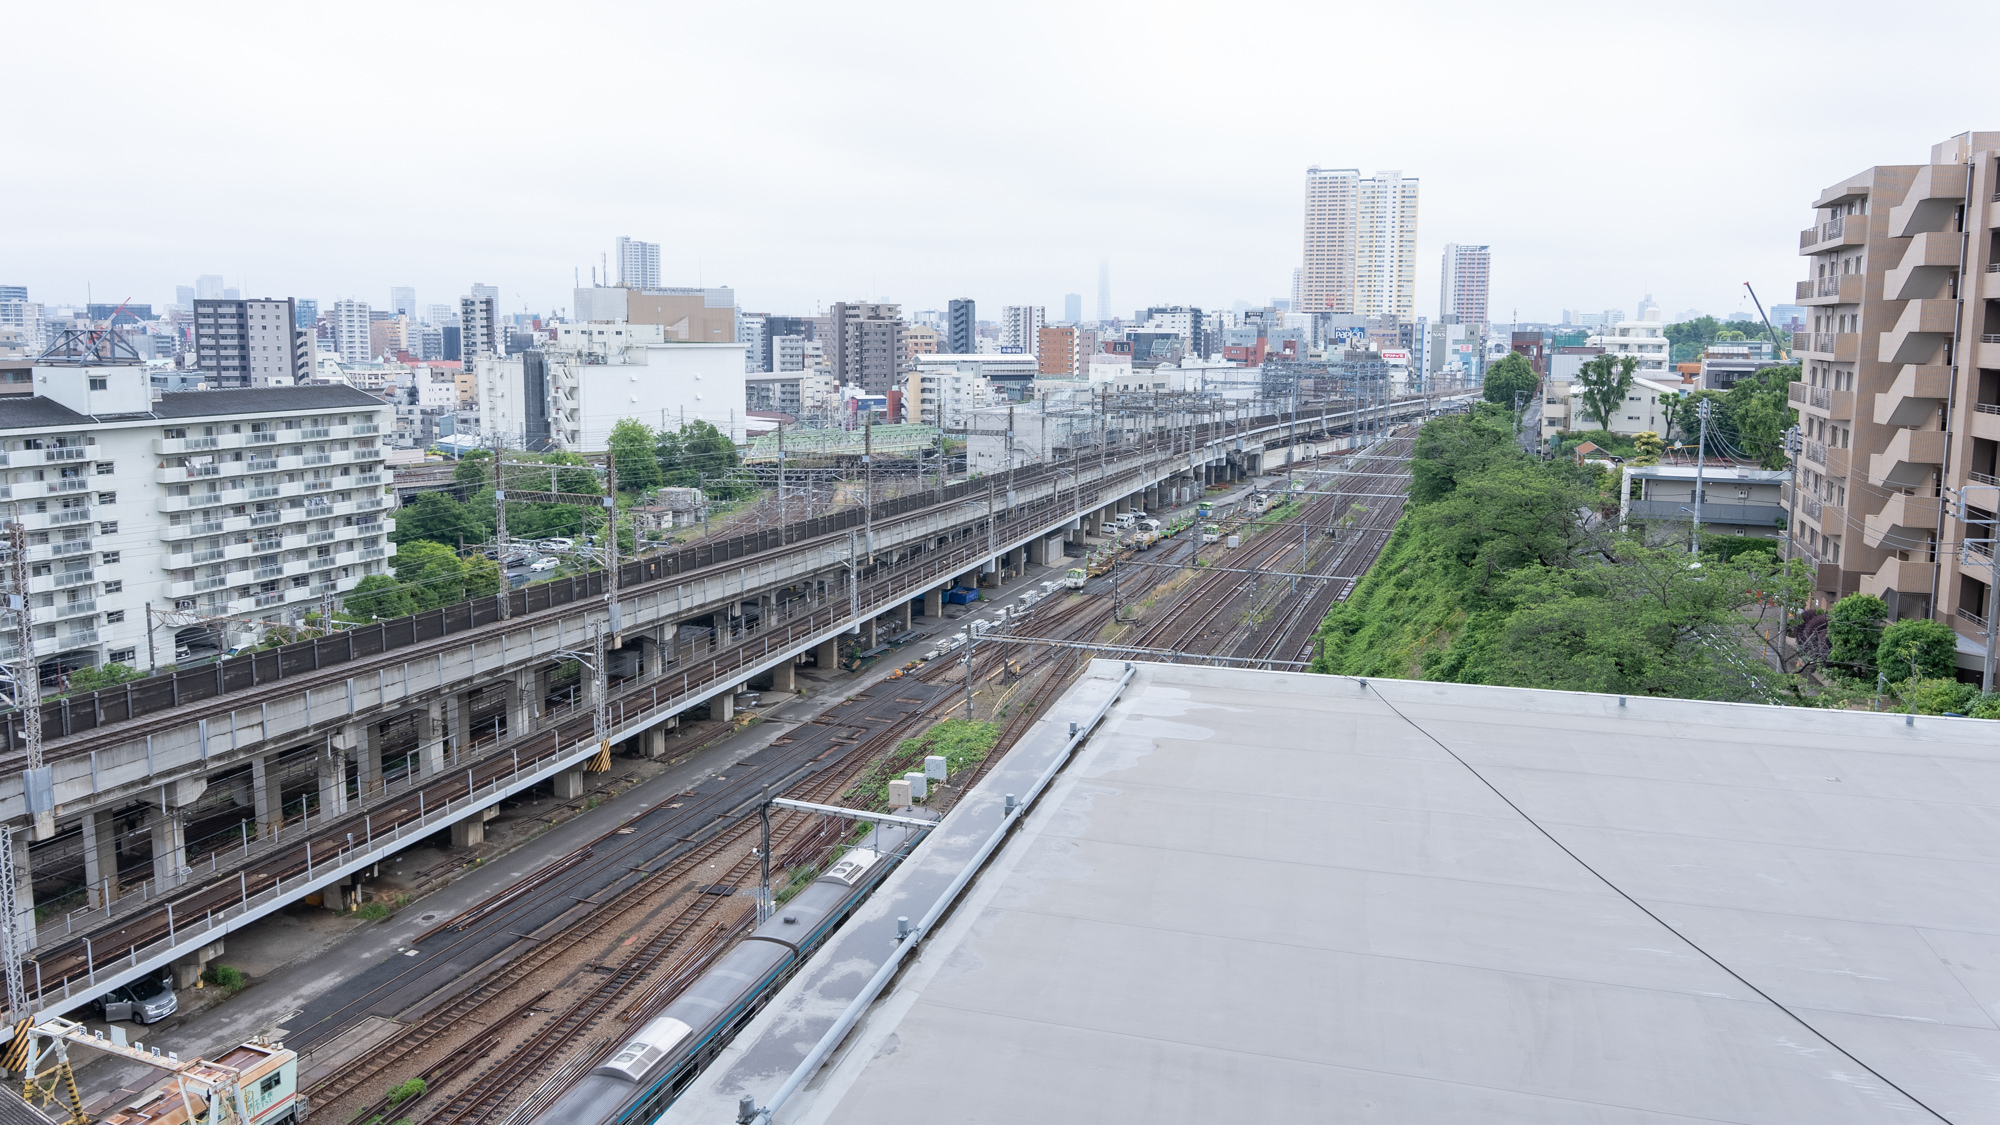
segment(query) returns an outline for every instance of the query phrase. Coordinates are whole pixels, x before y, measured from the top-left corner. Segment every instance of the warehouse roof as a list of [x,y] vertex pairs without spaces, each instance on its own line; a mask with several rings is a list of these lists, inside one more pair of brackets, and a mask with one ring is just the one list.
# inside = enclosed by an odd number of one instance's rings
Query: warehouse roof
[[828,1069],[778,1117],[781,1122],[1359,1120],[1446,1122],[1850,1122],[2000,1120],[2000,727],[1974,720],[1871,714],[1142,664],[1111,714]]

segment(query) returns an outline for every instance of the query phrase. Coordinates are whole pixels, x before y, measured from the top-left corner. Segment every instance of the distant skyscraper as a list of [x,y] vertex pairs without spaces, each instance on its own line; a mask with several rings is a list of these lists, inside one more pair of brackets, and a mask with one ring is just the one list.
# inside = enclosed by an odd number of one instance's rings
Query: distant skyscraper
[[1485,325],[1488,319],[1490,247],[1485,245],[1448,244],[1443,248],[1439,323],[1452,324]]
[[1357,169],[1322,169],[1315,166],[1308,170],[1305,211],[1304,258],[1301,269],[1299,311],[1368,315],[1392,314],[1412,320],[1415,306],[1415,255],[1418,209],[1418,179],[1387,170],[1364,178]]
[[0,301],[19,301],[24,302],[28,300],[28,290],[26,286],[0,285]]
[[1064,318],[1065,322],[1072,325],[1080,323],[1082,319],[1082,298],[1080,294],[1065,294],[1064,303]]
[[224,278],[219,275],[202,275],[197,278],[194,295],[196,299],[224,299]]
[[415,289],[411,287],[391,287],[390,292],[390,309],[392,313],[406,315],[415,318],[418,314]]
[[951,354],[973,354],[976,350],[977,324],[975,300],[969,298],[950,300],[948,308],[948,320],[946,328],[946,350]]
[[1040,345],[1040,331],[1046,324],[1046,308],[1039,306],[1004,306],[1001,327],[1000,346],[1003,353],[1024,354],[1038,354]]
[[1111,308],[1109,266],[1107,257],[1100,260],[1099,282],[1097,300],[1097,318],[1100,323],[1107,323],[1112,319]]
[[1302,298],[1303,270],[1295,267],[1292,278],[1289,311],[1297,312],[1302,310]]
[[737,342],[745,344],[745,373],[759,373],[772,371],[769,342],[768,318],[766,314],[738,312],[736,318]]
[[630,288],[655,289],[660,286],[659,245],[619,236],[616,242],[615,251],[619,261],[619,284]]
[[457,307],[449,304],[435,303],[428,305],[424,318],[427,323],[440,327],[457,324],[458,312]]
[[500,297],[500,289],[496,286],[474,283],[470,288],[470,292],[473,297],[492,300],[497,303]]
[[363,363],[371,361],[371,311],[368,303],[347,299],[334,301],[330,311],[335,350],[344,363]]
[[295,326],[302,329],[311,330],[316,327],[319,314],[317,299],[295,299],[294,303],[295,313]]

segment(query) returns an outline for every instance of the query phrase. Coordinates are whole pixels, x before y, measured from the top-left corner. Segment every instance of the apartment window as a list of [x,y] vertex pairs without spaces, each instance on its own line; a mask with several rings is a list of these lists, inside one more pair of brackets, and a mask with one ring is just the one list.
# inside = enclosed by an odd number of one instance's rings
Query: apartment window
[[111,650],[108,654],[108,660],[112,663],[129,664],[136,659],[136,648],[126,648],[125,649]]
[[[112,624],[122,623],[125,619],[125,611],[120,610],[116,611],[109,611],[106,615],[106,624]],[[114,592],[107,587],[106,593]]]
[[118,525],[117,521],[104,521],[100,523],[100,533],[105,535],[116,534],[118,530]]
[[108,390],[108,378],[93,376],[88,379],[89,389],[95,391],[99,391]]
[[108,565],[117,564],[120,560],[120,551],[107,551],[102,553],[101,559],[104,565]]
[[100,504],[112,505],[116,503],[116,493],[111,491],[107,491],[98,493],[97,499]]
[[115,462],[97,462],[94,466],[94,472],[98,475],[112,475],[115,470]]

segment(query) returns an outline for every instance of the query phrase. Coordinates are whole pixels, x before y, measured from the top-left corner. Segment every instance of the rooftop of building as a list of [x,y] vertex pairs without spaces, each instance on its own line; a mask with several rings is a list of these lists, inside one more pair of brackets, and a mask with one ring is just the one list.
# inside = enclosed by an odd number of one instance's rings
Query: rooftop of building
[[[1445,1122],[1844,1122],[1996,1120],[2000,1113],[2000,744],[1982,721],[1235,670],[1140,664],[1105,720],[822,1074],[778,1118],[784,1122],[1358,1120]],[[999,822],[990,804],[974,806],[983,824],[943,828],[924,849]],[[1071,692],[1103,691],[1120,666],[1100,660]],[[766,1045],[801,1038],[779,1000]],[[877,896],[925,875],[922,848]],[[743,1090],[764,1101],[783,1071]]]
[[312,385],[164,393],[152,400],[150,411],[99,415],[84,414],[40,395],[0,397],[0,430],[12,430],[90,425],[94,423],[173,420],[254,414],[279,414],[313,410],[372,409],[383,407],[381,399],[340,383]]
[[1693,480],[1699,471],[1705,479],[1765,482],[1785,482],[1792,478],[1792,470],[1770,470],[1757,467],[1712,462],[1698,469],[1693,465],[1670,465],[1624,466],[1626,474],[1638,478]]

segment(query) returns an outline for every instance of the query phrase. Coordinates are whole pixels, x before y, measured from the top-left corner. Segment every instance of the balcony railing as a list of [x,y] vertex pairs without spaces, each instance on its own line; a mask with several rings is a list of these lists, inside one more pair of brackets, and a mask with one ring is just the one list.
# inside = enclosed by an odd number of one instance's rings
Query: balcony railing
[[1799,241],[1800,249],[1806,249],[1816,245],[1820,241],[1817,226],[1801,231]]
[[88,539],[80,539],[49,544],[49,557],[63,557],[90,553],[92,549],[92,542]]
[[1816,333],[1811,336],[1813,342],[1812,351],[1825,353],[1834,351],[1833,334],[1827,333]]
[[96,613],[97,607],[95,599],[84,599],[71,602],[59,603],[53,607],[55,619],[61,619],[75,617]]
[[1957,616],[1971,623],[1982,630],[1986,628],[1986,617],[1963,607],[1959,607],[1956,611]]
[[285,599],[284,591],[272,591],[270,592],[261,592],[255,595],[253,603],[256,607],[261,608],[282,604]]
[[329,555],[314,558],[309,562],[309,570],[319,570],[329,568],[335,565],[337,560],[334,556]]
[[1981,335],[1981,343],[2000,343],[2000,333],[1986,333]]
[[356,435],[378,434],[380,428],[378,424],[374,423],[361,423],[353,426],[352,432]]
[[61,639],[61,644],[67,647],[82,647],[99,643],[99,631],[91,627],[90,629],[75,629],[64,635]]
[[94,572],[89,569],[73,571],[66,571],[56,574],[54,585],[59,588],[94,582]]
[[1812,279],[1796,282],[1795,295],[1795,300],[1803,301],[1809,299],[1815,295],[1814,288],[1815,283]]
[[1808,460],[1821,465],[1826,465],[1826,448],[1822,441],[1815,439],[1808,439],[1805,443],[1805,452]]
[[51,525],[58,525],[88,522],[92,519],[90,511],[86,506],[55,511],[47,514],[47,523]]
[[1821,241],[1828,241],[1841,237],[1844,231],[1844,216],[1837,216],[1831,220],[1821,224],[1820,229]]
[[1830,296],[1838,296],[1842,275],[1836,274],[1830,274],[1818,279],[1817,290],[1817,296],[1823,297]]
[[369,560],[378,559],[385,557],[386,551],[385,547],[378,546],[363,549],[360,553],[361,559],[365,561]]
[[225,574],[200,577],[195,580],[194,586],[195,592],[203,592],[228,585],[230,581],[229,576]]
[[254,578],[258,580],[271,580],[283,577],[284,573],[283,565],[259,567],[254,573]]
[[282,512],[275,511],[253,513],[250,518],[251,526],[267,526],[279,522],[282,516]]
[[247,442],[253,444],[261,444],[272,443],[278,441],[278,436],[275,432],[265,431],[254,431],[247,435]]
[[311,532],[306,539],[309,545],[332,541],[336,536],[336,532],[329,530]]
[[2000,403],[1991,403],[1979,402],[1974,404],[1974,410],[1978,413],[1983,413],[2000,414]]
[[83,491],[91,488],[91,482],[85,478],[65,478],[47,483],[47,492],[51,494]]
[[2000,479],[1990,474],[1973,471],[1968,473],[1968,477],[1976,483],[1992,486],[2000,486]]
[[307,466],[325,464],[331,463],[332,457],[332,453],[318,453],[304,456],[301,463]]
[[333,481],[329,480],[309,480],[304,483],[304,490],[309,492],[326,490],[333,487]]
[[303,429],[299,433],[299,437],[306,440],[327,438],[330,432],[329,428],[324,427]]

